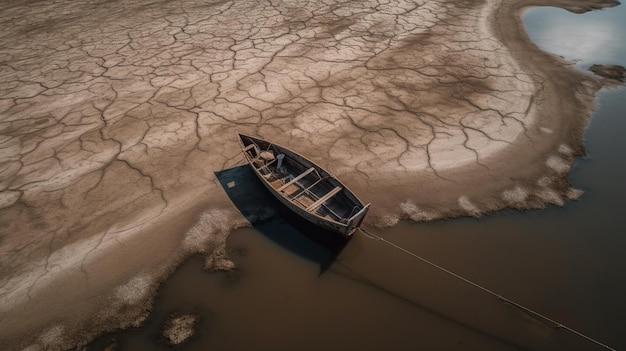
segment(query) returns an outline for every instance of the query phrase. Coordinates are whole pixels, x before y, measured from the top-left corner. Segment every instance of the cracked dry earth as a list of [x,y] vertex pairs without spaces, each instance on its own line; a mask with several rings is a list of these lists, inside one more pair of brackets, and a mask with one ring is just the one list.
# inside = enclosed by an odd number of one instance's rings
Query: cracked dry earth
[[329,1],[75,1],[51,1],[5,1],[0,4],[0,318],[0,344],[56,348],[83,343],[95,332],[117,325],[138,323],[157,280],[186,254],[196,251],[216,252],[222,258],[226,233],[245,222],[215,180],[214,172],[233,165],[240,156],[235,132],[257,135],[299,151],[336,174],[364,199],[374,205],[368,224],[392,225],[400,218],[429,219],[458,215],[476,215],[508,206],[519,208],[539,207],[578,195],[565,180],[574,155],[582,153],[582,135],[599,82],[531,46],[519,26],[519,10],[533,1],[405,1],[399,0]]

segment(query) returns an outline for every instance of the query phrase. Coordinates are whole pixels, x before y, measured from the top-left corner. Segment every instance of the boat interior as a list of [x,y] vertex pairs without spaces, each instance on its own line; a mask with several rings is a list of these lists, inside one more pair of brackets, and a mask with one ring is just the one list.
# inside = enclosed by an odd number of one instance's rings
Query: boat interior
[[295,155],[286,152],[269,143],[261,146],[250,139],[249,143],[244,142],[244,151],[250,159],[251,163],[274,189],[300,208],[324,218],[346,224],[350,218],[363,207],[350,199],[343,191],[341,184],[327,174],[321,174],[317,168],[310,164],[308,165],[297,159]]

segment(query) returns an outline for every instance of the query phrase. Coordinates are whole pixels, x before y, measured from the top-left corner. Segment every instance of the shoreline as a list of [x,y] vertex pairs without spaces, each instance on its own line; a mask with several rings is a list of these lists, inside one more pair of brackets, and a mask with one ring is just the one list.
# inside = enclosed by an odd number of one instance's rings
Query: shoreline
[[[525,10],[532,7],[547,6],[559,7],[578,13],[614,6],[614,2],[608,1],[603,5],[593,1],[574,4],[568,1],[548,1],[528,0],[519,2],[504,1],[493,18],[492,29],[498,38],[506,44],[516,61],[528,71],[538,70],[532,73],[539,77],[535,83],[543,93],[535,97],[533,109],[540,109],[536,113],[543,118],[533,126],[535,135],[521,134],[517,137],[514,147],[501,150],[492,154],[478,166],[468,166],[440,172],[442,176],[432,175],[422,182],[432,189],[435,195],[422,194],[421,202],[407,200],[402,205],[402,216],[397,219],[378,218],[379,225],[393,225],[399,218],[419,221],[468,216],[475,217],[507,208],[522,210],[541,209],[550,204],[561,206],[567,201],[576,200],[583,191],[571,188],[568,178],[574,157],[585,156],[583,134],[591,118],[591,113],[596,107],[595,96],[600,89],[611,84],[592,74],[575,68],[572,62],[540,50],[528,38],[521,18]],[[406,191],[398,193],[391,187],[381,192],[391,194],[383,207],[394,206],[394,200],[406,195]],[[499,168],[497,175],[491,174],[489,169],[492,164]],[[453,194],[463,194],[463,188],[475,189],[458,198]],[[515,163],[506,170],[501,166],[511,164],[512,159]],[[470,201],[475,195],[480,202]],[[445,196],[446,190],[453,195]],[[471,179],[481,173],[478,179]],[[484,185],[488,178],[490,185]],[[534,152],[525,152],[530,148]]]
[[[522,10],[545,3],[564,5],[569,1],[530,1],[505,1],[497,10],[489,30],[501,41],[525,70],[536,69],[533,75],[540,76],[543,95],[533,97],[532,104],[539,107],[539,115],[560,117],[549,124],[539,124],[529,137],[528,131],[514,140],[516,151],[507,150],[488,156],[478,164],[434,172],[419,172],[420,181],[415,181],[416,173],[396,176],[396,184],[385,185],[356,173],[348,174],[349,167],[332,169],[343,180],[355,185],[356,193],[366,193],[371,189],[376,189],[376,207],[369,221],[370,225],[392,225],[401,219],[428,220],[469,215],[477,216],[505,208],[527,209],[544,207],[550,203],[562,205],[565,198],[575,198],[578,193],[570,188],[567,178],[574,156],[584,155],[582,135],[589,121],[594,105],[594,96],[601,87],[600,80],[586,73],[573,70],[571,64],[539,50],[527,39],[521,19]],[[111,330],[120,325],[133,325],[142,314],[146,314],[159,282],[187,256],[200,250],[220,251],[232,221],[238,226],[244,225],[228,207],[229,203],[224,193],[208,194],[204,192],[221,191],[215,184],[207,187],[202,194],[179,196],[178,205],[168,209],[169,215],[178,219],[170,223],[165,217],[134,232],[126,238],[120,237],[119,245],[88,257],[96,277],[107,277],[108,281],[99,281],[95,288],[81,267],[72,266],[64,275],[68,278],[55,280],[45,285],[41,293],[30,296],[30,287],[27,294],[29,301],[21,303],[19,310],[9,301],[2,301],[8,309],[2,325],[5,334],[0,339],[19,348],[42,343],[45,335],[52,333],[64,344],[80,345],[86,335],[94,336],[102,330]],[[86,330],[80,319],[88,320],[95,311],[101,311],[101,306],[95,306],[92,301],[105,301],[104,305],[111,303],[111,296],[122,291],[138,298],[121,299],[120,309],[131,307],[131,320],[125,320],[122,315],[113,314]],[[79,282],[88,298],[76,304],[81,307],[79,312],[68,312],[63,304],[68,302],[54,289],[65,284]],[[209,228],[189,252],[178,249],[207,207],[216,205],[209,213],[215,214],[201,223]],[[132,272],[139,264],[127,266],[120,264],[115,274],[105,265],[119,259],[123,263],[124,256],[105,257],[118,249],[127,244],[126,254],[132,256],[142,249],[136,260],[145,260],[143,264],[147,272]],[[178,252],[179,256],[162,265],[152,266],[159,259],[147,257],[163,249],[154,237],[161,239],[169,238],[165,253]],[[75,313],[80,321],[73,325],[63,325],[60,330],[49,322],[70,319]],[[11,318],[22,320],[24,315],[31,316],[30,326],[21,326],[21,332]],[[34,318],[52,300],[51,315]],[[412,186],[416,192],[407,194],[398,184]],[[535,165],[533,169],[520,170],[519,165]],[[430,191],[425,195],[419,188],[427,184]],[[82,240],[92,240],[97,236],[91,236]],[[527,147],[537,151],[529,154]],[[149,243],[154,248],[148,249],[144,246]],[[186,203],[192,197],[193,206]],[[74,298],[81,299],[84,295],[78,294]],[[9,292],[2,295],[3,299],[7,298]],[[212,233],[220,233],[211,239]],[[587,4],[598,4],[594,0]],[[151,186],[157,183],[151,179]],[[48,272],[47,261],[44,268]],[[556,76],[560,79],[547,79]]]

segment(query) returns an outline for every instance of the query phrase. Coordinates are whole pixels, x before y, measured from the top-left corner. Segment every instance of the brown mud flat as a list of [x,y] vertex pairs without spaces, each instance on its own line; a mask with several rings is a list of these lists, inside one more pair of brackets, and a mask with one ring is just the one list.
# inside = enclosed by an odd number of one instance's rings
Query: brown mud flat
[[566,180],[574,156],[583,154],[582,134],[593,108],[593,97],[603,83],[595,76],[574,70],[570,64],[538,50],[525,35],[519,14],[528,6],[560,6],[578,12],[615,5],[614,1],[438,1],[406,2],[219,2],[198,4],[190,1],[146,2],[4,2],[0,7],[0,230],[0,343],[10,349],[60,349],[84,343],[100,331],[141,323],[159,281],[191,252],[206,252],[209,267],[230,267],[224,251],[225,239],[232,228],[246,224],[217,183],[214,172],[232,166],[238,158],[237,131],[266,138],[299,151],[338,176],[366,201],[374,203],[368,225],[392,225],[402,218],[425,220],[483,213],[505,208],[540,208],[550,203],[560,205],[579,194]]

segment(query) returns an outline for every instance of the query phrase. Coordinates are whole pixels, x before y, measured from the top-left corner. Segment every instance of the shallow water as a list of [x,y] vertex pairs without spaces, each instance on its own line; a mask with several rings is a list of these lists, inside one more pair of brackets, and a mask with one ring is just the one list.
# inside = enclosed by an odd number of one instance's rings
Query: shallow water
[[532,8],[525,13],[523,19],[528,28],[528,34],[531,40],[541,49],[561,56],[576,63],[580,68],[587,68],[593,64],[610,64],[625,65],[626,59],[626,45],[624,45],[623,35],[626,31],[626,6],[620,5],[613,8],[588,12],[584,14],[575,14],[559,8],[551,7]]
[[[232,234],[228,242],[231,255],[239,268],[233,273],[207,273],[202,270],[202,259],[196,256],[183,264],[162,287],[151,315],[142,328],[103,336],[90,345],[89,349],[103,349],[114,342],[119,350],[144,350],[167,349],[159,336],[168,315],[174,312],[188,312],[200,315],[197,335],[179,348],[185,350],[265,350],[288,349],[311,350],[344,348],[366,350],[393,349],[455,350],[459,349],[503,350],[510,349],[581,350],[600,349],[581,338],[551,327],[503,303],[489,295],[380,243],[359,235],[349,242],[328,268],[329,252],[309,239],[291,222],[279,213],[251,229],[243,229]],[[626,265],[623,205],[626,197],[626,165],[621,154],[626,149],[625,134],[626,89],[602,90],[597,97],[598,105],[585,136],[587,157],[576,159],[570,178],[574,187],[586,191],[580,200],[544,210],[527,212],[504,211],[479,219],[464,218],[425,224],[404,222],[380,234],[389,240],[506,297],[617,349],[626,349],[626,341],[621,334],[626,321]],[[626,45],[619,34],[626,32],[624,6],[578,16],[553,7],[528,10],[524,17],[530,36],[540,47],[579,62],[581,69],[595,63],[626,64]],[[265,191],[260,184],[255,184],[259,192]]]

